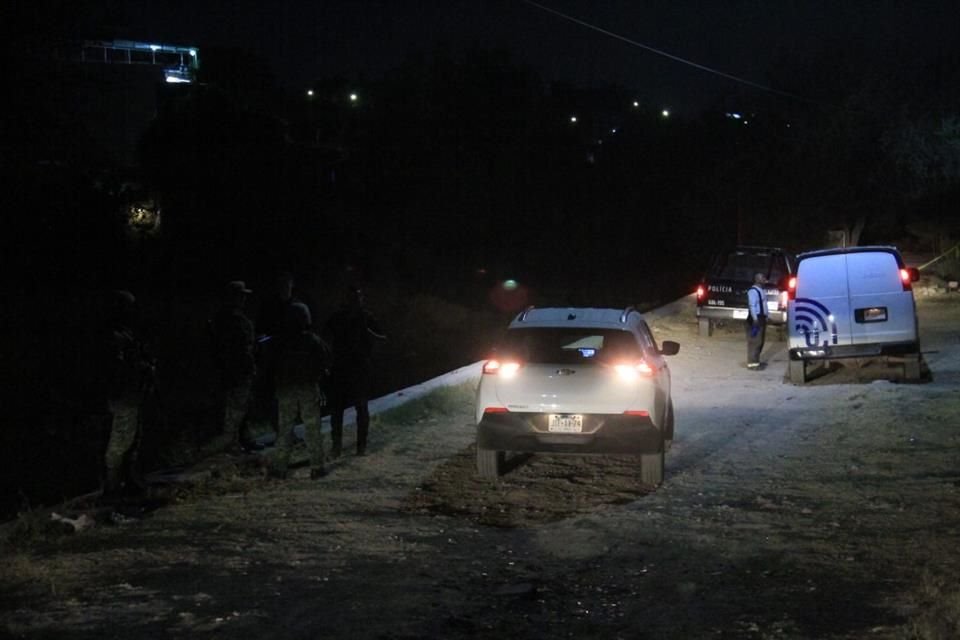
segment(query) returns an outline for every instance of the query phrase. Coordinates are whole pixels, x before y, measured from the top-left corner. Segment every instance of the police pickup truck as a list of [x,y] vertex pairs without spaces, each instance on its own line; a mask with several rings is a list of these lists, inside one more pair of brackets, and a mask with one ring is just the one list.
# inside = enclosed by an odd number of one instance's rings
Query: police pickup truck
[[756,273],[762,273],[768,282],[765,286],[768,324],[784,326],[787,320],[786,282],[794,272],[795,266],[794,255],[778,248],[755,246],[737,246],[732,250],[719,253],[714,257],[708,270],[696,289],[696,315],[698,319],[699,335],[706,337],[711,336],[715,326],[729,321],[744,320],[748,317],[747,297],[746,292],[753,284]]

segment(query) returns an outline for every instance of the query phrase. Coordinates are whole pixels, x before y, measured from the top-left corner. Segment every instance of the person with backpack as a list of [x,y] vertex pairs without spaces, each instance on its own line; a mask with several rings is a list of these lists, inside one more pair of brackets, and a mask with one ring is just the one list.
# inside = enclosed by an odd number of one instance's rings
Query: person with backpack
[[748,316],[745,322],[745,329],[747,345],[747,368],[751,370],[757,370],[761,368],[760,355],[764,345],[767,316],[765,300],[766,294],[763,286],[768,281],[763,273],[755,273],[754,284],[747,290]]
[[326,385],[330,363],[330,348],[313,330],[310,309],[304,303],[294,302],[289,306],[283,329],[275,340],[276,386],[278,399],[279,427],[276,447],[270,459],[269,468],[270,474],[281,479],[287,477],[294,443],[294,430],[297,423],[303,421],[310,467],[310,478],[317,479],[326,475],[321,425],[323,410],[326,406]]

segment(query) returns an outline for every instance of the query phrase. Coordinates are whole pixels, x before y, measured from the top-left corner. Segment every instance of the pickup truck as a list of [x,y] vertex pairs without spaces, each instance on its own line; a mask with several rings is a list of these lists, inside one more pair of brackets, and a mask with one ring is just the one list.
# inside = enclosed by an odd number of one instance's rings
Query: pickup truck
[[767,280],[765,287],[768,324],[784,326],[787,320],[786,301],[786,287],[788,279],[795,273],[794,255],[779,248],[756,246],[738,246],[733,249],[715,255],[708,270],[697,287],[696,294],[699,336],[710,337],[716,325],[731,321],[745,320],[748,316],[746,292],[753,284],[756,273],[763,273]]

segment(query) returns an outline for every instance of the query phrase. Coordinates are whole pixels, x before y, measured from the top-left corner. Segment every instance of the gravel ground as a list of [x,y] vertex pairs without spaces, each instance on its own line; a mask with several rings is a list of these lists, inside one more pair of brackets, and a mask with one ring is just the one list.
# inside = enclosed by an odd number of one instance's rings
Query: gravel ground
[[77,501],[59,510],[68,517],[88,516],[95,525],[69,535],[52,531],[44,513],[7,526],[0,576],[0,633],[25,638],[255,637],[260,638],[951,638],[960,632],[960,595],[954,583],[960,563],[960,295],[922,297],[917,304],[930,380],[920,385],[885,380],[899,369],[879,361],[838,368],[803,388],[785,382],[786,343],[768,340],[763,371],[747,371],[741,327],[720,328],[711,338],[698,338],[690,300],[651,322],[657,338],[678,340],[683,347],[671,362],[676,413],[676,441],[667,458],[665,484],[655,490],[638,483],[638,466],[630,458],[533,456],[515,460],[515,467],[497,483],[474,476],[472,382],[377,418],[367,457],[335,460],[326,478],[311,482],[302,468],[284,482],[265,478],[253,458],[213,458],[192,472],[193,482],[165,489],[160,508],[106,512]]

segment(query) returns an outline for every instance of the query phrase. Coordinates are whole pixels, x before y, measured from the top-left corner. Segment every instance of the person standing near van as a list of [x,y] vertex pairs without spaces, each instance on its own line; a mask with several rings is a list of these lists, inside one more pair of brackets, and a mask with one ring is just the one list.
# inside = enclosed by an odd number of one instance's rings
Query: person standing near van
[[766,295],[763,286],[767,281],[765,275],[761,273],[756,273],[754,279],[754,283],[747,291],[748,315],[745,324],[745,329],[747,345],[747,369],[756,370],[761,367],[760,356],[764,345],[767,316],[765,305],[765,299]]

